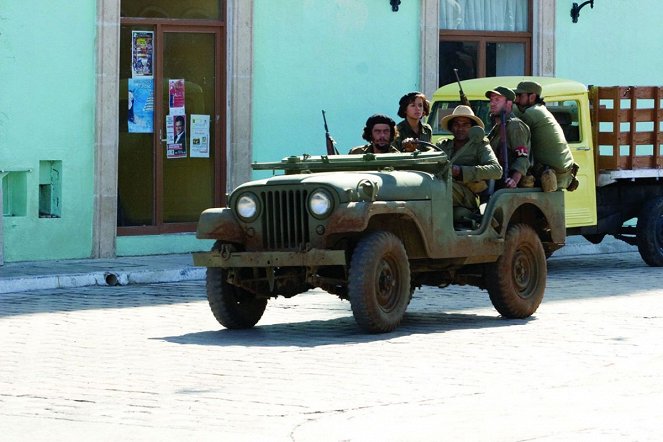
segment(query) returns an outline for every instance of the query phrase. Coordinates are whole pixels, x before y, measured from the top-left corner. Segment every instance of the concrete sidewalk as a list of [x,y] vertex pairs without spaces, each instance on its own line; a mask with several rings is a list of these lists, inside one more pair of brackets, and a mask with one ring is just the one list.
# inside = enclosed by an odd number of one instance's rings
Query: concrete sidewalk
[[182,254],[121,257],[106,259],[89,259],[6,263],[0,267],[0,294],[45,289],[77,287],[95,285],[117,285],[172,282],[205,279],[205,268],[194,267],[191,254]]
[[[0,294],[44,289],[65,288],[98,285],[117,285],[174,282],[188,280],[201,280],[205,278],[205,268],[194,267],[191,254],[163,255],[121,257],[106,259],[91,259],[5,263],[0,269]],[[579,237],[568,237],[566,246],[553,254],[553,259],[565,256],[626,252],[637,252],[637,248],[608,236],[601,244],[594,245]]]

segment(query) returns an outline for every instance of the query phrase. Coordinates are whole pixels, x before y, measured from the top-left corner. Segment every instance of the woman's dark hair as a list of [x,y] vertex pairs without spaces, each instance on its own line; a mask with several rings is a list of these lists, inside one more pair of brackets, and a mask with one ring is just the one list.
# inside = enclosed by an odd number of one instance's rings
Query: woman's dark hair
[[394,120],[387,116],[382,114],[375,114],[367,119],[366,124],[363,130],[362,138],[370,143],[372,140],[372,130],[374,125],[379,124],[385,124],[389,125],[391,134],[390,141],[392,141],[398,136],[398,132],[396,128],[396,124]]
[[423,115],[425,116],[429,115],[430,111],[430,104],[427,100],[426,96],[423,93],[416,91],[407,94],[402,97],[399,102],[398,116],[402,118],[406,118],[406,110],[409,104],[414,102],[417,98],[421,98],[423,102]]

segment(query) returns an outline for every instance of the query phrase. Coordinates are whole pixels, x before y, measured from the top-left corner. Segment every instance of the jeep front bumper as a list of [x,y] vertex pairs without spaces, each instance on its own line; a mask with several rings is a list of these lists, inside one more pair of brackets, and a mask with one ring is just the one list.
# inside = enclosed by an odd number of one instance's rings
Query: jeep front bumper
[[281,252],[273,251],[249,252],[223,252],[219,251],[203,252],[197,252],[193,253],[193,261],[195,266],[208,267],[237,268],[245,267],[254,268],[279,267],[313,267],[339,265],[346,265],[345,251],[341,250],[328,250],[313,249],[306,251]]

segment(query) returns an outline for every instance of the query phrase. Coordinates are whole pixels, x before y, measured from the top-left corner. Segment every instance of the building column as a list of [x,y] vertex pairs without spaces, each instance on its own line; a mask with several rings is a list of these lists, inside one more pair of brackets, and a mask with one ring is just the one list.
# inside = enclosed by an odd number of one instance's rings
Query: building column
[[97,0],[97,58],[96,73],[95,160],[93,238],[92,257],[97,258],[114,257],[117,231],[118,126],[119,62],[120,18],[120,0]]
[[228,192],[251,178],[252,148],[251,132],[252,100],[253,29],[253,0],[234,0],[228,2],[228,16],[231,21],[228,25],[228,43],[230,50],[227,76],[230,80],[228,83],[229,109],[227,113],[229,117],[227,122],[229,138],[227,139],[228,147],[228,175],[227,186]]
[[437,90],[438,86],[439,62],[439,0],[422,0],[421,5],[421,69],[420,90],[430,99],[433,93]]
[[532,69],[534,75],[547,76],[555,76],[555,32],[556,4],[555,0],[534,0],[533,23],[533,56]]

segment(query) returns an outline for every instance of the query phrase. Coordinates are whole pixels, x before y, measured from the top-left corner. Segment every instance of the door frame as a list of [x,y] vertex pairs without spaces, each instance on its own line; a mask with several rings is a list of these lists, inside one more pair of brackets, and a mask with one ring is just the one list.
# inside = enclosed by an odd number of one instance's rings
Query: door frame
[[210,117],[213,123],[211,128],[214,132],[214,164],[213,204],[218,207],[225,203],[226,164],[226,142],[222,125],[226,117],[225,100],[226,82],[225,39],[226,29],[217,22],[182,20],[124,18],[121,25],[141,25],[154,27],[154,52],[155,56],[154,83],[155,120],[153,138],[153,166],[154,192],[152,205],[154,225],[146,226],[117,226],[117,236],[144,235],[153,235],[173,233],[194,232],[198,222],[163,223],[163,168],[164,164],[162,134],[163,124],[166,110],[161,107],[164,100],[162,84],[164,80],[162,75],[164,59],[164,38],[166,33],[190,33],[211,34],[215,36],[215,74],[217,81],[214,100],[216,113]]

